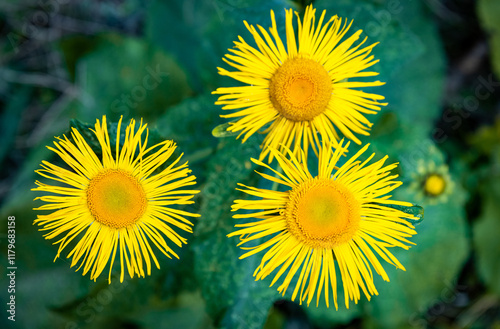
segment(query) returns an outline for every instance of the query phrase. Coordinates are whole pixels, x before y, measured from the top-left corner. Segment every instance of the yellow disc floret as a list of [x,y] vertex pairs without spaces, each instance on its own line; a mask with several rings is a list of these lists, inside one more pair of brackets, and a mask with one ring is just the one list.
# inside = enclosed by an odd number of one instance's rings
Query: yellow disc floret
[[147,201],[145,193],[139,181],[134,177],[128,173],[122,170],[109,169],[95,176],[90,182],[87,191],[87,202],[91,213],[96,220],[102,224],[115,228],[122,228],[134,224],[143,214],[146,208]]
[[329,179],[319,179],[317,178],[301,184],[291,191],[290,196],[290,200],[286,205],[285,215],[289,229],[297,238],[312,247],[330,248],[348,241],[352,238],[359,228],[360,216],[360,205],[353,195],[346,187],[339,183]]
[[270,99],[276,109],[286,118],[293,121],[310,121],[325,110],[330,100],[332,93],[332,86],[331,79],[323,66],[311,59],[300,57],[289,59],[278,68],[270,81],[269,90]]
[[425,181],[424,186],[425,191],[428,195],[437,196],[443,193],[446,187],[446,182],[444,178],[440,175],[436,174],[432,174],[427,177]]

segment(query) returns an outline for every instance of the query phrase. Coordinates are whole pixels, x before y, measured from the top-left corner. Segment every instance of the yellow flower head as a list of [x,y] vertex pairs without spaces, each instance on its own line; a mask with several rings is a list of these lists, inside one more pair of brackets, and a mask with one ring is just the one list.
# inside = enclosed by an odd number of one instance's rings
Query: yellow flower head
[[[379,257],[398,268],[406,270],[387,248],[394,247],[408,249],[411,242],[406,239],[416,233],[413,226],[406,219],[416,219],[393,206],[412,206],[412,203],[390,200],[388,193],[401,185],[390,172],[398,164],[384,165],[387,157],[368,165],[374,154],[362,162],[357,158],[367,149],[368,144],[339,168],[335,165],[350,143],[341,142],[335,151],[324,143],[319,152],[318,176],[312,177],[306,163],[299,160],[288,150],[289,159],[278,151],[271,149],[284,173],[275,170],[260,161],[251,159],[256,163],[271,170],[276,176],[260,173],[264,178],[288,187],[288,191],[277,191],[244,186],[241,191],[261,199],[255,200],[235,200],[232,210],[250,210],[255,212],[233,215],[239,219],[256,218],[256,221],[234,225],[240,229],[227,236],[240,236],[240,245],[250,244],[241,249],[248,250],[241,259],[266,250],[254,274],[257,280],[275,273],[271,286],[284,276],[278,291],[284,295],[293,278],[298,276],[292,297],[293,301],[300,292],[299,301],[311,302],[316,292],[318,305],[322,290],[325,294],[326,305],[329,306],[329,295],[332,290],[334,304],[337,309],[337,273],[340,273],[347,308],[351,299],[357,302],[360,298],[360,289],[370,300],[371,295],[378,294],[373,281],[372,267],[385,281],[389,279],[380,262]],[[263,238],[257,246],[254,240]]]
[[[449,168],[446,164],[442,163],[438,165],[433,159],[420,159],[417,164],[415,172],[411,173],[411,178],[412,182],[409,186],[409,190],[415,194],[415,199],[423,203],[431,205],[435,205],[448,202],[450,196],[456,187],[450,175]],[[432,152],[436,152],[433,147]]]
[[227,54],[223,60],[237,70],[232,72],[218,67],[219,74],[228,76],[245,84],[239,87],[218,88],[214,93],[221,95],[216,103],[222,105],[224,110],[236,110],[236,112],[221,116],[227,118],[236,118],[229,126],[228,131],[239,132],[239,137],[244,134],[243,142],[260,129],[268,125],[260,156],[260,161],[269,156],[269,163],[274,158],[270,149],[278,149],[284,152],[285,147],[290,147],[294,155],[299,155],[301,146],[306,155],[310,144],[316,153],[319,146],[319,134],[323,140],[337,145],[339,137],[337,129],[345,136],[359,144],[362,142],[353,134],[369,135],[368,131],[372,124],[365,118],[364,114],[375,114],[384,103],[379,103],[383,96],[363,92],[356,88],[379,86],[384,84],[380,81],[368,82],[347,81],[352,78],[376,76],[376,72],[362,71],[378,62],[370,53],[375,44],[361,48],[366,39],[353,46],[360,36],[362,29],[342,40],[352,24],[335,16],[324,23],[326,11],[324,10],[316,25],[315,9],[310,5],[306,9],[302,22],[296,12],[298,27],[297,33],[293,27],[293,13],[291,9],[286,11],[286,48],[278,33],[273,11],[271,11],[272,26],[269,30],[270,34],[260,26],[255,27],[244,22],[256,42],[257,48],[251,46],[239,36],[239,42],[235,42],[235,49],[228,49],[233,54]]
[[424,189],[426,193],[430,195],[435,196],[441,195],[444,191],[446,187],[446,182],[443,176],[442,176],[438,174],[430,174],[425,180],[424,185]]
[[77,271],[83,266],[83,275],[90,271],[90,278],[95,281],[109,262],[109,283],[116,253],[119,253],[121,271],[120,282],[124,279],[125,266],[131,278],[136,274],[143,277],[151,272],[151,258],[158,269],[159,263],[152,249],[151,242],[167,257],[178,257],[164,238],[180,247],[188,241],[175,231],[173,227],[192,233],[192,223],[184,216],[195,217],[199,215],[175,209],[171,205],[183,205],[193,203],[192,199],[197,190],[185,190],[184,187],[195,184],[195,176],[191,175],[186,163],[179,165],[180,157],[166,164],[177,146],[171,141],[164,141],[147,148],[148,130],[142,122],[137,129],[133,119],[126,128],[124,142],[120,145],[121,118],[118,124],[115,145],[111,145],[105,115],[101,123],[98,119],[93,131],[102,151],[102,158],[98,157],[75,127],[71,131],[72,142],[68,137],[58,138],[50,148],[69,166],[71,170],[43,161],[37,173],[50,180],[65,184],[49,185],[36,181],[38,187],[32,190],[49,194],[35,198],[46,203],[34,210],[52,211],[48,214],[38,215],[34,223],[43,226],[40,230],[49,232],[43,236],[47,239],[60,238],[54,243],[60,245],[56,257],[74,240],[74,246],[67,257],[72,258],[71,267],[81,261]]

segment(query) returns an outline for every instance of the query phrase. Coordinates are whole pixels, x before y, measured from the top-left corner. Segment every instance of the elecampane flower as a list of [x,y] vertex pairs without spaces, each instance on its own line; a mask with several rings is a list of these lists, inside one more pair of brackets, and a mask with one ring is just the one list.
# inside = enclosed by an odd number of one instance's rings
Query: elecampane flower
[[433,160],[427,159],[420,159],[417,163],[415,172],[411,173],[411,183],[409,186],[409,190],[415,194],[415,199],[426,204],[434,205],[448,202],[450,196],[455,188],[455,185],[451,177],[448,166],[443,163],[439,165]]
[[40,230],[49,232],[44,235],[46,239],[59,238],[53,243],[60,245],[56,257],[75,239],[74,246],[66,257],[72,258],[71,267],[81,262],[77,272],[83,265],[83,275],[90,271],[90,278],[95,281],[109,262],[109,282],[116,253],[119,254],[121,269],[120,281],[124,280],[125,267],[130,277],[151,275],[151,259],[159,269],[159,262],[152,248],[152,244],[169,258],[178,257],[168,244],[173,243],[180,247],[187,242],[174,228],[192,233],[192,223],[184,217],[198,217],[199,215],[176,209],[170,206],[191,204],[193,196],[200,191],[183,189],[195,183],[195,176],[191,175],[186,162],[178,166],[181,156],[165,166],[177,146],[168,140],[147,148],[148,130],[142,122],[137,129],[133,119],[126,128],[124,142],[120,145],[121,118],[117,127],[116,145],[111,145],[105,115],[101,123],[98,119],[93,131],[102,151],[102,159],[97,156],[78,130],[73,128],[71,133],[72,141],[67,137],[58,138],[50,148],[68,165],[71,171],[43,160],[37,174],[64,185],[50,185],[36,181],[38,187],[32,190],[47,193],[37,199],[46,203],[35,210],[52,212],[37,217],[34,223],[41,226]]
[[324,144],[319,151],[318,176],[312,177],[306,163],[300,161],[288,150],[289,158],[275,150],[271,150],[282,169],[282,173],[257,160],[251,159],[256,163],[272,171],[276,176],[259,173],[262,177],[287,187],[289,191],[277,191],[239,185],[243,187],[242,191],[260,199],[254,200],[235,200],[232,211],[244,210],[233,218],[257,220],[235,225],[239,229],[227,236],[240,236],[239,246],[248,251],[240,257],[244,258],[263,252],[262,259],[254,274],[257,281],[273,274],[272,286],[283,277],[277,290],[284,295],[292,280],[296,280],[291,300],[298,296],[301,303],[307,299],[308,306],[316,293],[318,303],[323,290],[327,307],[329,304],[329,294],[332,293],[335,306],[338,310],[337,297],[338,277],[340,273],[347,308],[351,299],[357,302],[360,298],[360,289],[370,301],[371,295],[378,294],[373,279],[372,267],[385,281],[390,281],[379,259],[380,258],[400,269],[406,270],[388,249],[394,247],[408,249],[411,242],[407,239],[416,233],[413,226],[406,218],[417,219],[392,206],[411,206],[411,203],[391,200],[388,193],[401,185],[390,172],[398,164],[384,165],[387,157],[368,165],[374,154],[362,162],[357,158],[367,149],[367,145],[340,167],[336,167],[337,162],[348,146],[341,141],[336,151]]
[[381,81],[363,82],[350,80],[354,78],[375,76],[379,73],[364,70],[378,62],[370,53],[375,44],[362,47],[367,38],[355,45],[363,30],[359,30],[350,37],[345,37],[351,25],[336,16],[332,17],[325,23],[325,10],[316,23],[315,10],[311,5],[306,8],[303,20],[296,13],[298,28],[295,32],[293,25],[293,13],[291,9],[286,11],[286,48],[278,33],[274,14],[271,10],[272,26],[268,32],[260,26],[255,27],[244,22],[254,39],[257,48],[250,45],[241,37],[223,60],[237,70],[233,72],[218,67],[219,74],[231,77],[246,85],[237,87],[218,88],[214,93],[221,95],[215,104],[224,105],[222,109],[237,111],[221,116],[233,120],[227,131],[239,132],[238,138],[243,135],[242,143],[256,132],[269,125],[263,132],[267,134],[263,143],[260,161],[269,156],[270,163],[274,154],[268,150],[275,148],[283,152],[285,147],[290,147],[295,155],[300,155],[299,148],[303,149],[306,155],[310,144],[316,153],[319,146],[319,136],[325,141],[337,144],[339,137],[338,131],[348,138],[359,144],[361,143],[355,134],[368,135],[371,124],[364,114],[375,114],[384,103],[378,103],[385,98],[379,95],[365,92],[358,88],[384,85]]

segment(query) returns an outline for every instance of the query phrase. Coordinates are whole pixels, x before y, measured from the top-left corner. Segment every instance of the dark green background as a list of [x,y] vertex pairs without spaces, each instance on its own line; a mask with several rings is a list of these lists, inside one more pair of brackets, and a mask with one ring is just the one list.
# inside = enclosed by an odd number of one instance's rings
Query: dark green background
[[[426,1],[386,0],[315,0],[314,7],[354,20],[350,33],[362,28],[370,42],[380,42],[373,52],[380,61],[374,68],[386,85],[370,90],[385,96],[389,105],[369,120],[375,123],[371,136],[362,139],[363,143],[372,143],[371,150],[401,163],[399,173],[404,184],[393,197],[421,204],[425,210],[425,220],[417,227],[416,246],[407,251],[394,249],[395,256],[407,267],[405,272],[386,266],[391,282],[375,281],[380,295],[368,302],[364,297],[347,311],[341,302],[338,311],[324,306],[306,308],[282,298],[268,280],[254,282],[252,274],[260,260],[258,255],[241,261],[236,238],[225,238],[234,229],[229,207],[235,198],[244,197],[234,189],[238,182],[266,187],[267,182],[259,180],[249,159],[258,155],[261,137],[256,136],[243,145],[232,137],[215,139],[210,132],[224,120],[211,92],[218,87],[236,85],[230,78],[218,76],[216,66],[226,66],[221,59],[239,35],[252,42],[242,22],[270,27],[270,9],[275,10],[279,32],[284,32],[284,7],[303,11],[308,1],[263,0],[139,1],[6,0],[0,3],[0,302],[4,306],[7,300],[7,216],[16,216],[16,323],[9,322],[4,307],[0,311],[0,326],[18,328],[441,328],[500,328],[500,87],[500,2],[492,0],[471,1],[461,0]],[[34,171],[42,160],[58,161],[45,147],[69,129],[70,124],[84,131],[105,113],[110,119],[144,118],[153,132],[152,141],[164,138],[174,139],[190,164],[201,191],[190,210],[203,215],[195,223],[194,234],[188,236],[188,245],[176,250],[182,259],[172,261],[160,255],[161,268],[145,279],[129,279],[108,285],[104,274],[96,283],[71,269],[65,258],[52,262],[57,250],[32,224],[35,217]],[[422,186],[410,187],[418,177],[418,168],[433,163],[448,170],[455,187],[439,202],[421,193]]]

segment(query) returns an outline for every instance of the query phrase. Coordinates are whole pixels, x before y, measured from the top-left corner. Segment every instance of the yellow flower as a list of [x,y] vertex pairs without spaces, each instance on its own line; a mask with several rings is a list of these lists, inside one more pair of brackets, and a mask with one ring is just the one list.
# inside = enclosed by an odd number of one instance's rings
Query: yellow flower
[[424,183],[424,189],[426,193],[430,195],[435,196],[441,195],[444,191],[446,187],[446,182],[443,176],[442,176],[438,174],[430,174],[426,179]]
[[329,306],[330,287],[337,310],[337,273],[340,273],[347,308],[350,300],[359,301],[361,289],[369,301],[372,294],[378,294],[373,281],[372,267],[386,281],[390,281],[378,257],[404,271],[403,266],[387,248],[394,247],[408,249],[411,242],[406,239],[416,233],[413,226],[406,219],[417,219],[392,206],[412,206],[411,203],[392,200],[387,194],[402,184],[390,172],[398,164],[384,165],[387,157],[368,165],[374,154],[362,163],[358,157],[367,150],[368,144],[339,168],[335,166],[342,154],[347,151],[348,143],[344,146],[342,140],[335,151],[324,143],[319,152],[318,176],[312,177],[306,163],[300,161],[288,150],[289,159],[278,151],[271,149],[284,173],[275,170],[258,160],[251,160],[275,173],[276,177],[261,173],[262,177],[287,187],[288,191],[276,191],[245,186],[240,190],[259,199],[257,200],[235,200],[231,209],[247,211],[232,217],[239,219],[255,218],[259,220],[235,225],[239,229],[227,236],[240,236],[239,246],[249,244],[244,249],[249,250],[239,258],[244,258],[267,250],[254,273],[256,280],[263,279],[274,272],[272,285],[284,276],[278,291],[284,295],[293,278],[299,275],[293,291],[292,300],[300,293],[299,301],[310,303],[316,292],[318,305],[322,290],[325,294],[326,305]]
[[35,223],[42,227],[40,231],[49,231],[44,235],[46,239],[60,238],[53,243],[60,245],[56,257],[73,241],[72,248],[67,257],[72,258],[71,267],[82,261],[77,271],[83,266],[83,275],[90,271],[90,277],[94,282],[110,261],[109,282],[116,253],[119,253],[121,270],[120,281],[124,279],[125,266],[131,278],[136,274],[143,277],[151,272],[151,259],[159,269],[159,262],[152,249],[151,242],[167,257],[178,257],[164,238],[180,247],[188,241],[175,231],[173,227],[192,233],[192,223],[184,216],[195,217],[199,215],[176,209],[170,206],[191,204],[193,196],[200,191],[181,189],[195,183],[195,176],[191,175],[186,163],[179,165],[180,157],[166,164],[177,146],[171,141],[164,141],[147,148],[148,130],[142,122],[137,129],[134,120],[126,127],[123,142],[120,146],[121,118],[118,124],[115,145],[111,145],[105,115],[101,123],[97,120],[95,130],[91,129],[102,150],[102,160],[97,156],[78,130],[73,128],[71,135],[73,142],[67,137],[58,138],[50,148],[69,166],[71,171],[43,160],[37,173],[46,178],[65,185],[49,185],[36,181],[38,187],[32,190],[50,194],[35,198],[46,203],[34,210],[52,211],[51,213],[37,216]]
[[362,71],[378,62],[370,53],[375,44],[361,48],[366,39],[353,46],[360,36],[362,29],[342,41],[351,25],[336,16],[332,17],[325,23],[325,10],[316,25],[315,9],[310,5],[306,9],[302,22],[296,12],[298,23],[297,38],[293,26],[293,13],[291,9],[286,11],[286,49],[278,33],[273,11],[271,11],[272,26],[269,30],[270,34],[260,26],[255,27],[244,22],[254,39],[258,48],[254,48],[239,37],[239,42],[235,42],[235,49],[228,49],[233,54],[227,54],[223,60],[237,70],[232,72],[218,67],[219,74],[228,76],[247,85],[236,87],[219,88],[213,93],[221,95],[216,103],[222,105],[224,110],[238,110],[221,117],[235,119],[226,130],[244,135],[242,143],[260,129],[269,125],[264,131],[266,134],[259,160],[264,160],[268,155],[270,163],[274,155],[268,150],[272,148],[284,151],[285,146],[291,148],[295,155],[300,155],[299,148],[303,149],[306,155],[310,144],[316,154],[319,147],[319,136],[323,140],[337,145],[339,137],[337,129],[346,137],[361,145],[361,141],[353,134],[369,135],[369,130],[372,124],[365,118],[364,114],[375,114],[384,103],[378,103],[385,98],[379,95],[363,92],[360,88],[384,85],[381,81],[367,82],[351,81],[347,79],[375,76],[378,72]]
[[[411,183],[409,186],[409,190],[415,194],[415,199],[423,203],[431,205],[435,205],[448,202],[451,194],[456,187],[450,175],[448,166],[443,163],[438,165],[434,159],[420,159],[417,163],[416,170],[410,174],[411,178]],[[430,154],[437,152],[435,148],[431,148]],[[439,162],[444,161],[442,156],[437,159]]]

